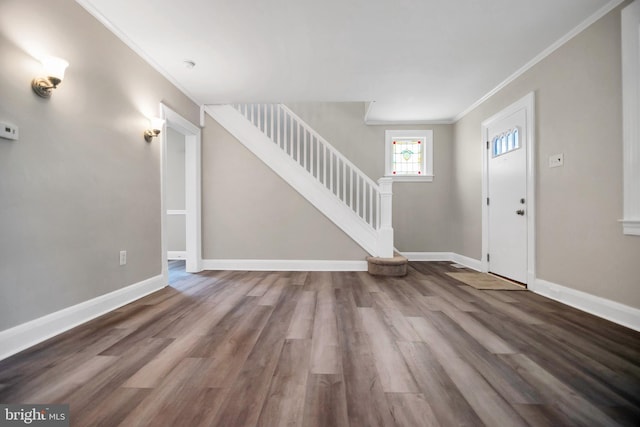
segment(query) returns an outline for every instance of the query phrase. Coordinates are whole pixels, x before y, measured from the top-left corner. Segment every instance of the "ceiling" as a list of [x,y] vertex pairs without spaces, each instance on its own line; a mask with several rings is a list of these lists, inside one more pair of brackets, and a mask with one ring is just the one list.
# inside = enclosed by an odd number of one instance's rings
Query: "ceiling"
[[[239,102],[371,102],[367,117],[369,121],[422,122],[452,121],[468,108],[586,20],[621,2],[613,0],[237,0],[76,0],[200,105]],[[196,62],[195,68],[186,68],[184,60]]]

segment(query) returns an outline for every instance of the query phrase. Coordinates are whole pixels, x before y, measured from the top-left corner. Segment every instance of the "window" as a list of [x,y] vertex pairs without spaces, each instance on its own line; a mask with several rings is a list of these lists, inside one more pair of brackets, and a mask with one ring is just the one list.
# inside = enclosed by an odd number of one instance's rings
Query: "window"
[[492,156],[494,158],[520,148],[519,131],[517,127],[494,137],[492,141]]
[[385,171],[385,176],[391,177],[396,181],[433,181],[433,132],[430,130],[387,130],[385,133],[385,158],[386,162]]

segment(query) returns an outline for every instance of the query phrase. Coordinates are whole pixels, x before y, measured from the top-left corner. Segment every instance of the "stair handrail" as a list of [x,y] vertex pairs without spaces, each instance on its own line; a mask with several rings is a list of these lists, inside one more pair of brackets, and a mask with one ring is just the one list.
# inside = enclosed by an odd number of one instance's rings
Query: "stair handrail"
[[[273,129],[271,129],[271,136],[266,130],[267,124],[262,117],[262,113],[266,113],[268,108],[274,106],[290,117],[295,122],[317,140],[319,144],[338,160],[348,167],[363,182],[362,187],[365,188],[369,187],[375,200],[371,207],[376,214],[370,213],[370,222],[365,212],[361,215],[355,207],[347,202],[345,193],[341,198],[339,190],[334,193],[333,189],[326,186],[326,181],[323,181],[324,186],[342,203],[363,219],[368,226],[377,231],[381,226],[381,217],[385,215],[381,211],[381,187],[367,175],[301,118],[285,105],[280,103],[269,104],[255,103],[246,103],[244,104],[229,104],[282,149],[286,152],[280,145],[280,142],[275,139],[273,133]],[[318,181],[320,181],[320,171],[317,176],[311,175]],[[258,111],[257,116],[255,113],[256,106]],[[323,164],[323,168],[326,168],[326,164]],[[324,176],[326,179],[326,170]],[[290,157],[293,157],[292,152]]]
[[374,188],[379,194],[380,190],[378,184],[362,171],[345,156],[324,138],[320,135],[308,124],[285,105],[283,104],[277,104],[297,121],[301,123],[305,129],[314,135],[320,141],[332,151],[338,157],[342,160],[353,170]]

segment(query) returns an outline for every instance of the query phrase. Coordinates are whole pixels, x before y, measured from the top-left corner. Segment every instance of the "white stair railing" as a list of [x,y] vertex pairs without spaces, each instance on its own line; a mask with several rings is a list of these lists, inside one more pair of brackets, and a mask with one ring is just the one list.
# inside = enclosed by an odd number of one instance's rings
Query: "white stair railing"
[[393,231],[391,225],[391,178],[381,178],[378,185],[366,175],[313,129],[283,104],[231,104],[234,108],[264,134],[284,153],[302,168],[318,183],[331,193],[338,201],[351,210],[374,232],[378,234],[377,257],[393,257]]

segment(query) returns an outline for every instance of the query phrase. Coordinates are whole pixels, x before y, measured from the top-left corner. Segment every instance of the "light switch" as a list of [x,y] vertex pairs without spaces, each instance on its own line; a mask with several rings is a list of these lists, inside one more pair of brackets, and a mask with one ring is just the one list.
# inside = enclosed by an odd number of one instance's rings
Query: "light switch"
[[2,138],[12,140],[18,140],[19,134],[18,127],[8,123],[4,122],[0,122],[0,138]]
[[549,168],[562,167],[564,162],[563,153],[558,153],[560,154],[554,154],[550,156],[549,157]]

